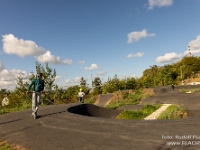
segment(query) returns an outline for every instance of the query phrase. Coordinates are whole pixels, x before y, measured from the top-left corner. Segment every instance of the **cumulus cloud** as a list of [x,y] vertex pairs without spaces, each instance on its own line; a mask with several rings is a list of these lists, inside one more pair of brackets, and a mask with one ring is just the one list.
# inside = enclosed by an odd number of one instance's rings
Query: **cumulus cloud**
[[[199,53],[200,53],[200,35],[198,35],[196,39],[191,41],[190,41],[188,45],[190,46],[190,51],[192,54]],[[186,56],[188,54],[188,50],[187,49],[184,53]]]
[[80,82],[81,78],[80,77],[76,77],[75,79],[74,77],[74,82],[76,83]]
[[71,65],[72,64],[72,60],[67,60],[69,59],[64,60],[60,60],[60,57],[55,57],[57,56],[52,55],[50,51],[47,51],[46,53],[38,57],[37,58],[38,61],[41,62],[46,62],[54,64],[66,64]]
[[148,5],[149,5],[148,9],[153,9],[155,6],[160,7],[169,6],[173,4],[173,0],[148,0]]
[[17,84],[17,77],[20,76],[21,76],[25,82],[28,82],[29,76],[29,74],[25,71],[17,70],[13,69],[9,71],[6,69],[4,69],[4,70],[0,72],[0,88],[9,88],[7,89],[12,88],[13,90]]
[[150,37],[154,37],[155,36],[154,32],[153,34],[148,34],[146,30],[146,29],[141,30],[143,31],[134,31],[129,33],[128,36],[128,41],[126,42],[131,43],[136,42],[140,40],[142,38]]
[[70,84],[70,79],[66,79],[65,83],[68,84]]
[[39,62],[46,62],[54,64],[66,64],[70,65],[72,64],[72,60],[67,59],[65,60],[60,60],[60,57],[59,57],[52,55],[50,51],[48,51],[41,47],[37,46],[37,44],[33,41],[21,39],[19,39],[12,34],[2,35],[3,39],[2,38],[3,46],[3,51],[8,54],[14,54],[20,57],[32,56],[36,58]]
[[144,54],[144,52],[139,52],[135,54],[129,53],[131,54],[127,55],[127,58],[138,57],[142,57]]
[[0,61],[0,72],[4,70],[5,68],[1,60]]
[[12,34],[9,34],[1,36],[4,38],[2,39],[3,45],[3,51],[8,54],[13,54],[17,55],[21,57],[30,56],[38,56],[43,54],[47,51],[44,48],[40,47],[38,47],[36,43],[32,41],[28,40],[19,39]]
[[98,69],[99,68],[97,64],[91,64],[91,66],[89,67],[85,67],[85,70],[91,70]]
[[97,73],[98,76],[102,76],[106,75],[107,72],[105,71],[101,71]]
[[84,64],[85,63],[84,59],[83,61],[79,61],[79,64]]
[[130,78],[131,77],[132,78],[136,78],[136,75],[135,74],[131,74]]
[[172,62],[181,58],[182,56],[182,54],[178,54],[174,52],[170,53],[167,53],[163,56],[161,56],[157,57],[156,62],[161,63]]
[[56,76],[55,78],[55,82],[58,82],[61,77],[60,76]]

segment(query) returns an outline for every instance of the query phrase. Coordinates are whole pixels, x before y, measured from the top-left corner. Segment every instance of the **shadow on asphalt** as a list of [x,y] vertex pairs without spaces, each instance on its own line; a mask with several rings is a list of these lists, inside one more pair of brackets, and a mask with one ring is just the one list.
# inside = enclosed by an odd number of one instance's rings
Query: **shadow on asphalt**
[[42,118],[47,116],[51,116],[57,114],[59,114],[67,111],[59,111],[61,112],[52,113],[43,115],[39,115],[38,114],[37,119]]
[[0,125],[11,123],[21,120],[23,119],[16,119],[18,120],[7,121],[9,122],[4,122],[0,123]]
[[82,104],[80,105],[74,106],[69,108],[68,111],[71,113],[87,116],[91,117],[95,117],[110,118],[116,118],[117,115],[121,112],[123,111],[121,110],[114,110],[101,107],[91,104]]

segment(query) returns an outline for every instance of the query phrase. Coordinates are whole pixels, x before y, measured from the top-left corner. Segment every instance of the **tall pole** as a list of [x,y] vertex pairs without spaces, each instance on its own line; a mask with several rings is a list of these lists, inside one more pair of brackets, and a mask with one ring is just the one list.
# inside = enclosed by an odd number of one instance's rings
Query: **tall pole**
[[181,75],[182,85],[184,85],[183,80],[182,70],[182,66],[180,66]]
[[189,56],[190,58],[191,55],[190,46],[188,46]]
[[92,87],[93,89],[93,84],[92,73],[91,75]]

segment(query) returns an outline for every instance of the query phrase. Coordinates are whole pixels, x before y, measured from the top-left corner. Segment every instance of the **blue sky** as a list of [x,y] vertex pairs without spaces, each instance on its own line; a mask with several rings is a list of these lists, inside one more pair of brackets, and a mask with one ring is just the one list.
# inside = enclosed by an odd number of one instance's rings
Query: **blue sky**
[[52,69],[56,68],[57,74],[57,78],[56,83],[61,87],[65,87],[73,85],[78,85],[81,77],[86,79],[88,84],[91,84],[91,73],[93,78],[97,76],[101,78],[102,82],[107,81],[108,77],[113,77],[116,73],[120,79],[127,77],[141,77],[143,71],[153,65],[162,66],[179,60],[188,53],[188,45],[193,55],[199,56],[200,50],[200,0],[102,0],[15,0],[0,0],[0,32],[1,36],[0,49],[0,88],[6,88],[11,89],[16,86],[17,76],[21,75],[27,81],[31,71],[35,73],[35,62],[38,61],[43,65],[47,61]]

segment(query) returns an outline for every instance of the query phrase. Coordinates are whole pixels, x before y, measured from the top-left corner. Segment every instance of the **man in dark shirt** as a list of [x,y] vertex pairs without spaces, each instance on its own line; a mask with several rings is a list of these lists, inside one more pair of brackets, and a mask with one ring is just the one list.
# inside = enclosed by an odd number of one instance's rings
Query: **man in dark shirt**
[[36,78],[32,80],[32,81],[28,87],[27,92],[25,93],[29,94],[30,92],[31,87],[34,86],[33,90],[32,99],[32,115],[34,118],[35,120],[37,117],[37,113],[39,106],[42,92],[44,89],[44,81],[42,79],[42,73],[38,73]]

